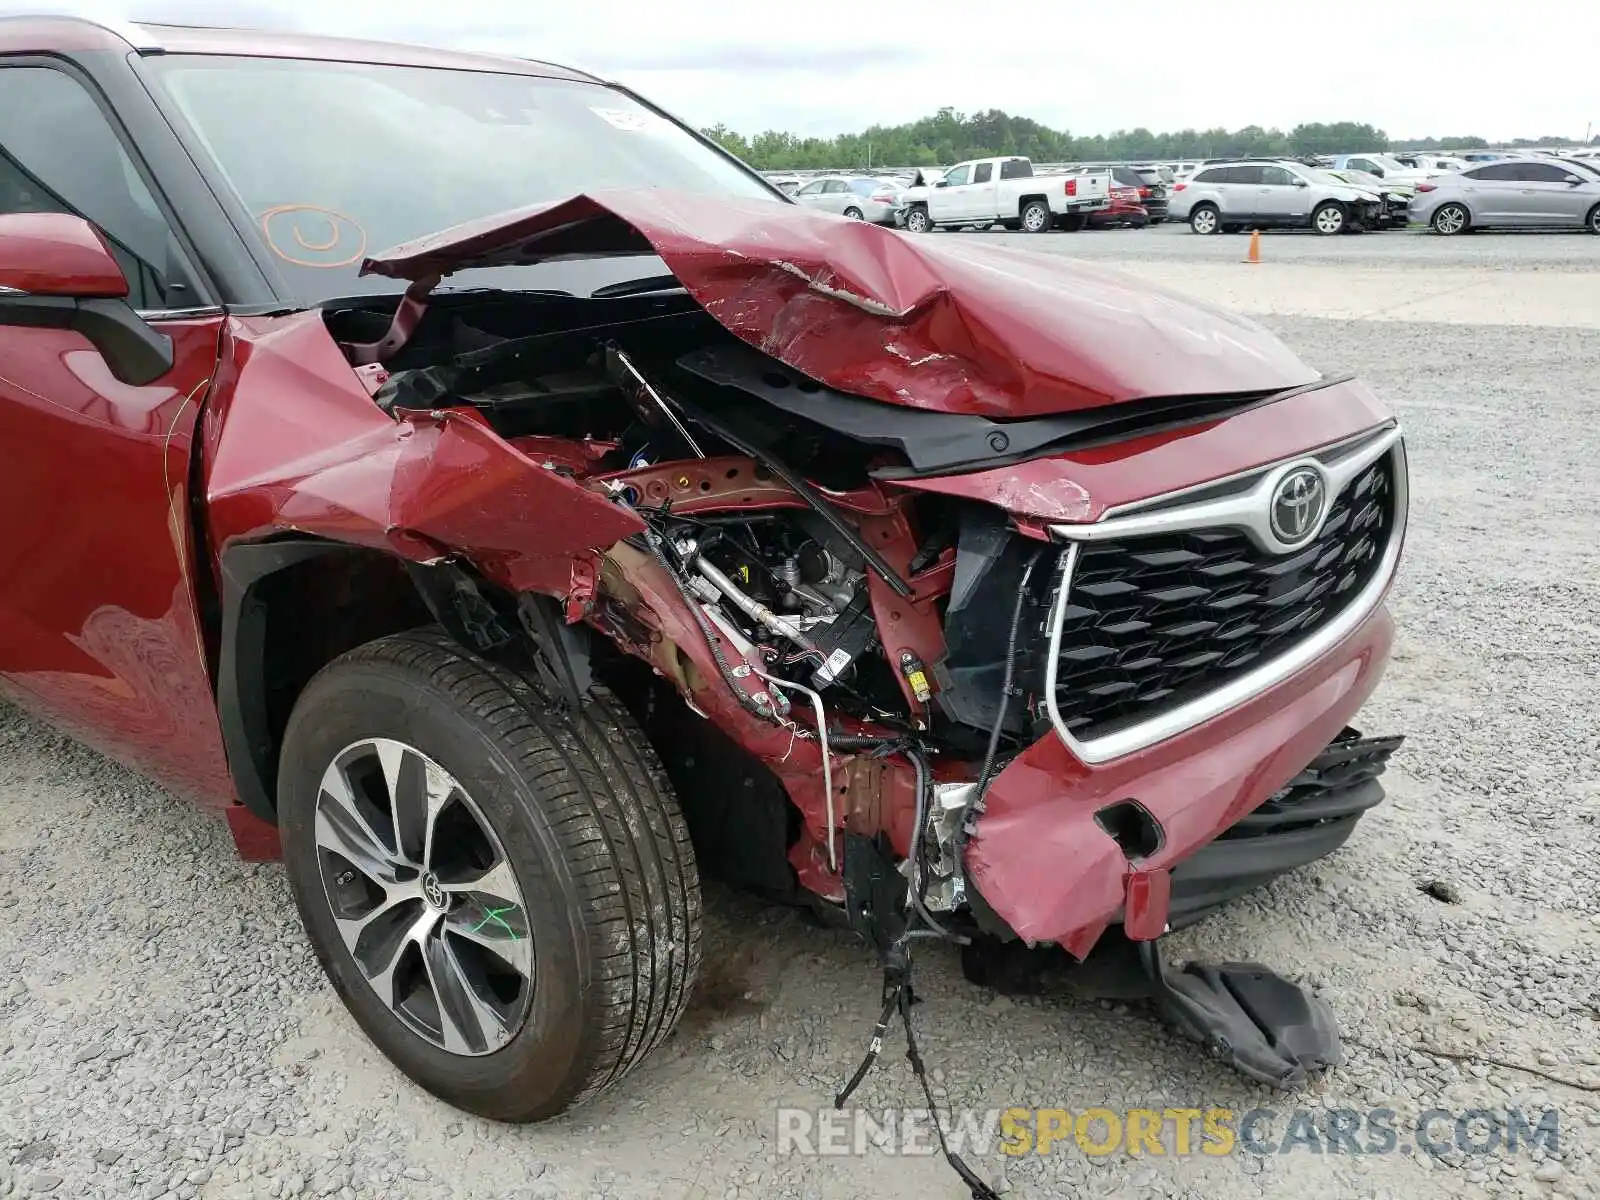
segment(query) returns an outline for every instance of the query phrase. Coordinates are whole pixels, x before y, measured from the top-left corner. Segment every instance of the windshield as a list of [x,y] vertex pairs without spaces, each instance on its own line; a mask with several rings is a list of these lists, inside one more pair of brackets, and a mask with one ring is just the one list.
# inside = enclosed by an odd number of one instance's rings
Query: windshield
[[[740,166],[633,99],[599,84],[499,73],[291,59],[174,55],[147,62],[245,209],[296,296],[309,303],[338,296],[399,290],[395,280],[356,276],[363,258],[402,242],[484,216],[603,189],[650,187],[782,201]],[[449,285],[572,289],[542,266],[469,270],[450,277]],[[636,258],[619,268],[623,277],[659,274],[661,265]],[[597,282],[616,281],[617,269]]]

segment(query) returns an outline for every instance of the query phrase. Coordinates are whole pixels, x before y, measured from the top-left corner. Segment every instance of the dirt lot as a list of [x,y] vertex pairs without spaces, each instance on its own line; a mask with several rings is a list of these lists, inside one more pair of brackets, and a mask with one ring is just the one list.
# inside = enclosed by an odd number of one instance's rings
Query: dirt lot
[[[1244,241],[1161,230],[1042,237],[983,235],[1041,252],[1083,254],[1259,314],[1320,368],[1359,371],[1396,404],[1409,431],[1414,512],[1408,554],[1394,602],[1401,628],[1398,656],[1363,728],[1411,735],[1390,776],[1391,796],[1339,855],[1175,939],[1177,955],[1254,958],[1320,986],[1350,1039],[1347,1064],[1297,1098],[1276,1097],[1210,1064],[1135,1008],[1054,998],[1011,1002],[964,983],[951,953],[925,952],[919,1020],[924,1052],[952,1104],[980,1109],[1012,1107],[1397,1109],[1400,1140],[1391,1154],[1084,1155],[1069,1139],[1048,1156],[973,1156],[1012,1196],[1407,1197],[1600,1195],[1600,700],[1600,432],[1600,238],[1565,236],[1438,239],[1399,233],[1339,239],[1269,236],[1262,266],[1241,266]],[[944,1165],[929,1157],[808,1158],[776,1155],[776,1106],[821,1107],[856,1065],[878,1002],[872,957],[855,941],[726,891],[709,890],[707,976],[695,1009],[668,1047],[618,1089],[556,1124],[514,1129],[465,1118],[416,1090],[376,1055],[335,1001],[298,930],[279,868],[238,865],[220,823],[0,705],[0,1196],[682,1197],[964,1197]],[[1559,1112],[1559,1147],[1514,1155],[1415,1152],[1405,1122],[1423,1109]],[[856,1098],[867,1109],[921,1103],[896,1041]]]

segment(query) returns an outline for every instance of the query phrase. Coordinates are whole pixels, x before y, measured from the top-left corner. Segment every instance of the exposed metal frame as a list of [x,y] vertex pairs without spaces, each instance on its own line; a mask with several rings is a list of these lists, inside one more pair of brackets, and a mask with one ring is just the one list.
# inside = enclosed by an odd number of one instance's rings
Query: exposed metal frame
[[[1050,634],[1044,691],[1048,713],[1055,730],[1072,753],[1088,765],[1101,764],[1157,744],[1240,706],[1307,667],[1357,629],[1377,607],[1391,584],[1404,540],[1409,506],[1407,466],[1402,430],[1395,424],[1376,437],[1369,434],[1318,455],[1301,456],[1238,476],[1242,481],[1259,474],[1259,482],[1236,494],[1142,512],[1152,504],[1168,504],[1172,495],[1111,510],[1099,523],[1083,526],[1051,526],[1051,532],[1069,543],[1062,557],[1061,578],[1050,619]],[[1323,470],[1329,479],[1330,504],[1360,473],[1385,454],[1392,456],[1394,520],[1379,568],[1367,586],[1331,621],[1269,662],[1171,710],[1102,736],[1081,740],[1068,730],[1056,700],[1056,681],[1066,607],[1081,546],[1116,538],[1225,526],[1245,529],[1258,543],[1275,552],[1288,552],[1271,532],[1266,509],[1278,480],[1291,469],[1311,463]],[[1186,491],[1213,492],[1217,483]]]

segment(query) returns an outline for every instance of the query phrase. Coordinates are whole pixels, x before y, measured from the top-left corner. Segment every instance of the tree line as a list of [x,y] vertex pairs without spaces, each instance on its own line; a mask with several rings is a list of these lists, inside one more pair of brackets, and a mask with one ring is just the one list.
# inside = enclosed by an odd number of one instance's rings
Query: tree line
[[[1064,162],[1211,158],[1247,155],[1298,155],[1380,150],[1482,149],[1491,144],[1480,136],[1447,136],[1391,141],[1382,129],[1359,122],[1307,123],[1287,131],[1263,127],[1189,129],[1159,134],[1143,128],[1082,137],[994,109],[968,115],[945,106],[932,115],[897,126],[874,125],[863,131],[824,139],[771,130],[749,137],[718,123],[701,131],[758,170],[788,170],[946,165],[970,158],[1017,154],[1042,162]],[[1571,139],[1556,136],[1514,140],[1511,147],[1562,144]]]

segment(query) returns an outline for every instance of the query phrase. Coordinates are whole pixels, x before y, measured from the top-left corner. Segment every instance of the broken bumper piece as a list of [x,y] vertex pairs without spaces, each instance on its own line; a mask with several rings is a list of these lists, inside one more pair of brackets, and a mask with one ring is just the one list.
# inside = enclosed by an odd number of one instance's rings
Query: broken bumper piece
[[1139,951],[1154,988],[1154,998],[1165,1020],[1184,1035],[1205,1046],[1217,1058],[1248,1077],[1287,1091],[1305,1084],[1308,1075],[1338,1064],[1342,1059],[1341,1042],[1333,1014],[1323,1001],[1267,968],[1255,963],[1208,964],[1190,961],[1182,971],[1170,971],[1162,963],[1156,942],[1141,943]]
[[1122,921],[1129,937],[1144,941],[1277,874],[1313,860],[1342,844],[1361,809],[1382,798],[1376,778],[1394,743],[1374,740],[1339,749],[1349,723],[1378,683],[1393,640],[1392,620],[1381,605],[1336,648],[1296,675],[1227,713],[1147,749],[1100,764],[1084,763],[1052,732],[1014,758],[991,784],[965,856],[968,887],[978,908],[997,920],[994,932],[1034,943],[1055,943],[1082,959],[1111,924]]

